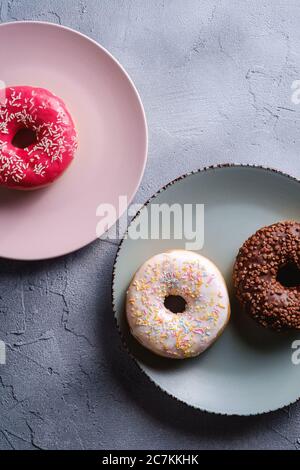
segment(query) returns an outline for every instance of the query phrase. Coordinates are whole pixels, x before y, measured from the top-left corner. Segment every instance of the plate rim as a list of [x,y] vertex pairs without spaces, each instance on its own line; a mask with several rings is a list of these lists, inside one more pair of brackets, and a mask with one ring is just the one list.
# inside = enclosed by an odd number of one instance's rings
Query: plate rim
[[300,184],[300,179],[281,170],[267,166],[258,164],[242,163],[221,163],[202,167],[196,170],[192,170],[177,177],[163,186],[152,195],[142,206],[136,213],[130,221],[121,239],[114,259],[111,284],[111,300],[114,320],[124,348],[137,367],[157,389],[165,395],[183,405],[193,409],[199,412],[221,416],[246,417],[266,415],[272,412],[278,411],[296,403],[300,400],[300,389],[299,396],[294,400],[281,406],[262,411],[246,413],[216,411],[191,404],[175,396],[163,388],[150,376],[149,376],[141,366],[138,360],[130,349],[123,333],[120,327],[117,316],[117,310],[115,300],[115,282],[117,265],[120,253],[129,231],[130,226],[141,213],[158,195],[166,190],[174,184],[194,174],[203,173],[207,171],[225,168],[248,168],[262,170],[276,174],[290,179],[295,182]]
[[[149,131],[145,109],[139,92],[133,80],[119,61],[103,46],[95,40],[85,34],[70,27],[48,21],[30,20],[25,20],[0,22],[0,30],[3,28],[25,24],[34,26],[38,25],[42,25],[67,31],[69,33],[74,34],[86,40],[99,48],[103,53],[107,55],[120,70],[127,80],[133,91],[141,112],[142,121],[145,140],[142,156],[143,156],[143,163],[139,178],[132,191],[130,197],[127,198],[127,206],[118,216],[114,223],[115,224],[121,217],[135,197],[143,179],[148,159],[149,143]],[[95,228],[95,233],[91,239],[85,243],[78,246],[67,251],[64,250],[53,256],[33,257],[21,257],[5,256],[4,254],[0,254],[3,258],[15,261],[42,261],[59,258],[76,252],[99,239]],[[103,235],[112,227],[109,227],[107,231],[102,234]]]

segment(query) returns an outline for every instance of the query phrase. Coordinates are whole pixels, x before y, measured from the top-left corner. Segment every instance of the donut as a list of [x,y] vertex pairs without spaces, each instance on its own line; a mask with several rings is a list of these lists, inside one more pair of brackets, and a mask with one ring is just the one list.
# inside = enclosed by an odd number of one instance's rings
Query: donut
[[62,100],[46,89],[26,86],[16,86],[4,89],[4,99],[0,100],[0,185],[8,188],[28,190],[47,186],[59,177],[67,168],[73,159],[77,144],[77,136],[73,121],[71,116]]
[[[144,263],[136,273],[127,291],[126,304],[127,319],[132,335],[146,348],[157,354],[168,358],[181,359],[197,356],[207,349],[218,337],[223,331],[230,317],[230,307],[228,294],[225,282],[219,270],[210,260],[194,252],[182,250],[175,250],[156,255]],[[166,300],[172,296],[178,296],[185,303],[183,311],[175,313],[166,307]]]
[[274,224],[260,229],[246,241],[240,249],[233,269],[233,280],[237,297],[244,310],[262,325],[277,330],[300,329],[300,223],[293,221],[287,221]]

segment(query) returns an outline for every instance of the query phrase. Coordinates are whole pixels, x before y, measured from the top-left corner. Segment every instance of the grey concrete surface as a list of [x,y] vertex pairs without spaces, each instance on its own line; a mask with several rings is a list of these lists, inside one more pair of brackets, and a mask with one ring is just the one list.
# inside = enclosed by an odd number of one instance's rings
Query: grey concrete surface
[[[254,162],[279,168],[300,178],[300,138],[299,130],[300,108],[291,101],[293,81],[300,79],[300,3],[296,0],[207,0],[123,0],[0,0],[0,18],[2,22],[17,20],[45,20],[69,26],[89,35],[111,51],[121,62],[135,81],[145,105],[150,133],[149,161],[136,201],[143,202],[161,186],[183,173],[209,164],[227,162]],[[183,449],[300,449],[300,404],[268,415],[246,418],[217,416],[195,411],[173,401],[159,391],[140,373],[123,348],[113,321],[110,296],[112,266],[117,247],[117,242],[98,241],[78,252],[57,260],[35,263],[25,263],[0,260],[0,338],[8,343],[6,366],[0,366],[0,449]]]

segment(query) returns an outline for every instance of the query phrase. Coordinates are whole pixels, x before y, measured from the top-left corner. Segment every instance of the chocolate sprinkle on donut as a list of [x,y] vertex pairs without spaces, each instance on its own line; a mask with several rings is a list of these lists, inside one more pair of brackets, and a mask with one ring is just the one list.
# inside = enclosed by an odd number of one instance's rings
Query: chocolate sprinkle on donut
[[[276,330],[300,329],[300,223],[293,221],[286,221],[262,228],[247,240],[240,249],[234,266],[233,279],[237,297],[244,309],[248,313],[263,326],[272,328]],[[287,276],[292,275],[292,279],[284,279],[283,271]]]

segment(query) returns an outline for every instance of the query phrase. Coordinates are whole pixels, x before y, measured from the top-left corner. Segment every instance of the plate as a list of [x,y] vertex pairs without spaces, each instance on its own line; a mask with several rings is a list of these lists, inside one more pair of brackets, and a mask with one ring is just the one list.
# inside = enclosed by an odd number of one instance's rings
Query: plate
[[[0,256],[24,260],[45,259],[65,254],[80,248],[96,239],[96,209],[102,203],[118,206],[119,196],[126,196],[131,201],[140,183],[145,167],[147,152],[147,126],[142,104],[134,85],[120,64],[101,46],[87,37],[75,31],[55,24],[38,22],[15,22],[0,25],[0,62],[6,66],[1,67],[0,78],[7,86],[22,85],[45,87],[59,96],[65,101],[74,119],[79,137],[79,148],[74,161],[65,174],[50,187],[27,193],[1,189],[0,195]],[[114,224],[119,213],[110,220],[110,226]]]
[[[237,165],[227,165],[206,169],[183,177],[164,188],[149,201],[131,223],[126,236],[122,241],[115,261],[112,290],[114,311],[119,329],[130,352],[140,367],[156,385],[173,397],[193,407],[215,413],[233,415],[247,415],[263,413],[278,409],[296,401],[300,396],[300,367],[292,359],[293,352],[292,345],[295,340],[300,340],[300,332],[278,333],[264,329],[240,310],[234,298],[231,279],[233,264],[239,248],[248,237],[261,227],[283,220],[292,219],[300,220],[300,182],[282,173],[258,167]],[[138,344],[130,334],[125,319],[124,306],[126,290],[135,272],[143,262],[155,254],[174,248],[185,248],[187,240],[145,239],[133,240],[138,232],[142,234],[153,204],[204,204],[204,246],[199,252],[214,261],[225,277],[231,297],[232,317],[224,333],[212,347],[198,357],[181,361],[161,358],[153,354]],[[159,222],[152,216],[151,225]]]

